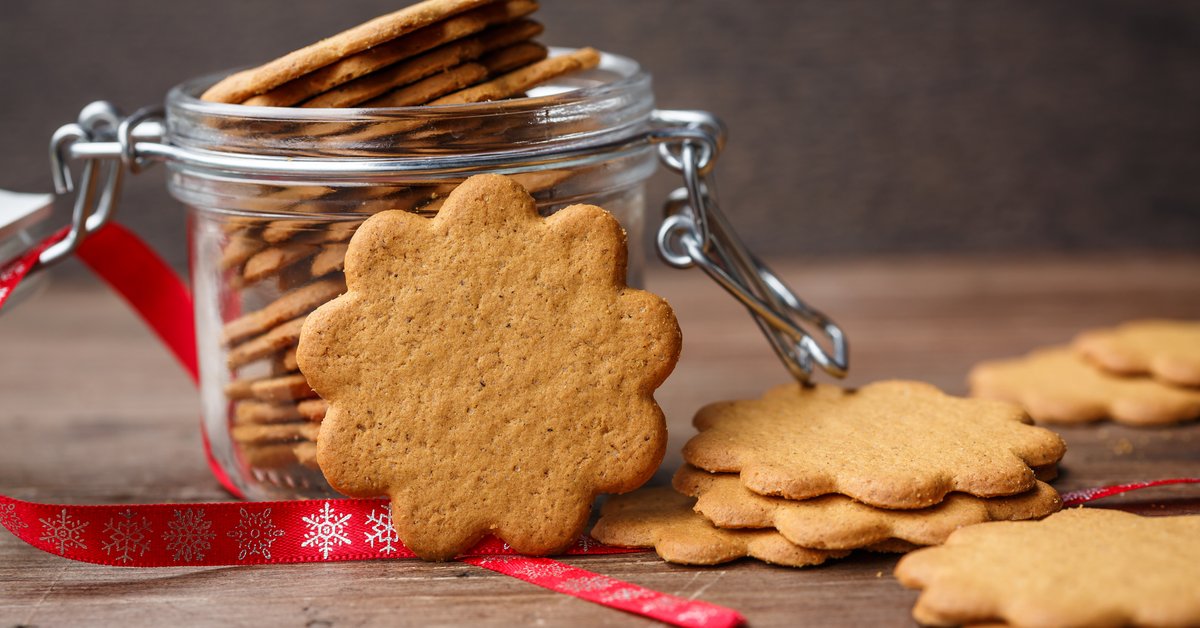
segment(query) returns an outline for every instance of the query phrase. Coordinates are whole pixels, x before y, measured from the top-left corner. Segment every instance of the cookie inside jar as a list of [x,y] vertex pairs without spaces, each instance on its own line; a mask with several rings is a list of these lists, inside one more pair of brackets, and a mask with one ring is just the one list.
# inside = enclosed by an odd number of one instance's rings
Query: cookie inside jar
[[[334,56],[316,44],[249,70],[195,79],[172,89],[167,102],[168,139],[187,153],[170,164],[169,191],[187,207],[205,429],[215,460],[250,499],[334,496],[315,463],[315,438],[327,408],[299,370],[295,351],[305,316],[345,291],[344,260],[351,237],[367,217],[388,209],[435,217],[450,191],[472,174],[508,174],[531,193],[544,216],[577,202],[598,205],[612,212],[628,234],[630,285],[640,285],[643,262],[644,184],[657,165],[654,147],[644,140],[654,106],[649,76],[632,60],[588,49],[545,48],[534,39],[544,30],[532,17],[536,2],[438,2],[441,11],[407,23],[400,19],[370,28],[357,27],[330,39],[351,43]],[[287,57],[317,64],[288,79],[272,71]]]

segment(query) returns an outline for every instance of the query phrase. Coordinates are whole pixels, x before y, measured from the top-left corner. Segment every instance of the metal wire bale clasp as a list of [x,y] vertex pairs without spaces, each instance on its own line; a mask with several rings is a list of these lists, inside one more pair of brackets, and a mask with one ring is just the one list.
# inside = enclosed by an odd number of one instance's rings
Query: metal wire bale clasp
[[[136,153],[136,140],[147,134],[135,135],[135,131],[142,122],[162,115],[157,108],[144,108],[125,118],[110,102],[96,101],[83,108],[77,122],[64,125],[55,132],[50,143],[51,170],[56,193],[62,195],[75,192],[71,226],[67,236],[41,253],[35,270],[46,268],[64,259],[74,252],[85,238],[107,224],[113,216],[125,168],[136,174],[148,163]],[[70,163],[73,158],[81,158],[76,149],[83,145],[104,149],[82,157],[85,161],[80,182],[77,189],[71,174]]]
[[[814,363],[830,375],[844,378],[848,369],[848,348],[846,336],[835,322],[797,297],[778,276],[749,251],[737,236],[717,203],[711,172],[724,143],[725,131],[722,122],[710,113],[699,111],[660,111],[655,111],[655,121],[660,125],[650,133],[650,140],[657,144],[661,161],[670,169],[683,175],[684,185],[673,192],[664,207],[665,216],[657,236],[658,254],[667,263],[680,269],[698,266],[747,308],[781,360],[796,379],[804,383],[810,379]],[[804,329],[804,324],[819,329],[832,347],[832,356]]]

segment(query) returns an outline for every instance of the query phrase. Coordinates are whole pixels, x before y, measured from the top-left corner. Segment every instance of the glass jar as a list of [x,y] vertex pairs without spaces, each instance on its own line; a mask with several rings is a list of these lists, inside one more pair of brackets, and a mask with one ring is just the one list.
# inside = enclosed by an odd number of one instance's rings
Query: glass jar
[[254,107],[205,102],[196,97],[219,76],[186,82],[168,93],[165,136],[174,147],[193,152],[237,153],[258,160],[342,160],[361,166],[364,159],[404,159],[404,169],[373,172],[352,166],[343,173],[272,172],[170,161],[169,192],[187,206],[204,425],[215,459],[247,497],[259,500],[332,495],[315,463],[315,433],[325,409],[296,366],[295,349],[300,324],[307,313],[344,291],[342,262],[350,235],[370,214],[395,208],[431,216],[451,189],[472,174],[497,173],[513,176],[532,193],[544,215],[574,203],[596,204],[612,212],[626,229],[630,246],[630,282],[639,284],[643,265],[644,183],[657,166],[653,147],[644,142],[628,147],[629,139],[645,135],[654,106],[650,79],[632,60],[606,54],[598,68],[539,87],[527,97],[481,104],[377,109],[315,109]]
[[[187,207],[196,335],[204,429],[214,473],[230,490],[252,499],[283,499],[333,495],[315,464],[315,438],[325,409],[297,368],[294,349],[303,317],[344,290],[342,262],[351,234],[371,213],[394,208],[433,216],[449,191],[471,174],[495,173],[513,176],[530,191],[545,215],[572,203],[593,203],[611,211],[626,229],[630,245],[629,283],[640,286],[645,203],[644,184],[659,162],[681,175],[684,184],[669,196],[656,238],[658,254],[670,267],[699,267],[744,305],[794,378],[806,382],[814,366],[841,378],[849,367],[846,337],[834,322],[802,301],[739,241],[717,203],[710,175],[723,145],[724,126],[707,112],[655,110],[649,77],[630,59],[603,53],[599,67],[539,86],[522,98],[479,104],[377,109],[270,108],[203,102],[196,97],[220,76],[195,79],[170,91],[165,107],[144,108],[125,118],[108,102],[98,101],[84,107],[77,122],[60,126],[51,139],[51,171],[57,192],[76,196],[70,227],[62,229],[51,247],[38,253],[35,271],[53,266],[113,218],[123,173],[165,162],[170,193]],[[71,163],[83,163],[78,189],[72,184]]]

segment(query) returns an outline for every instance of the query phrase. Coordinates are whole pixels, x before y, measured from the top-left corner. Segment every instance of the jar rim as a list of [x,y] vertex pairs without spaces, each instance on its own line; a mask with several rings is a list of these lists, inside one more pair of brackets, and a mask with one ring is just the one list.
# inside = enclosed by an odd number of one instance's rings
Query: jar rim
[[[194,153],[240,154],[263,158],[303,159],[307,158],[424,159],[485,157],[492,158],[504,155],[555,154],[635,137],[643,132],[655,107],[650,77],[634,60],[605,52],[595,69],[568,74],[532,89],[531,96],[468,104],[380,108],[318,108],[250,106],[202,101],[197,96],[221,75],[212,75],[185,82],[169,91],[166,109],[166,139],[172,145]],[[567,54],[573,49],[551,48],[551,56]]]
[[[309,122],[386,119],[415,115],[430,117],[470,114],[495,114],[502,109],[544,109],[602,98],[611,93],[631,89],[650,80],[649,75],[632,58],[600,51],[601,63],[593,70],[585,71],[583,75],[594,74],[590,81],[580,81],[576,76],[569,76],[566,81],[552,81],[547,86],[552,92],[529,96],[477,103],[383,107],[303,108],[233,104],[200,100],[199,95],[218,81],[235,72],[247,68],[236,68],[192,78],[171,88],[166,96],[169,109],[244,120],[251,119],[301,121]],[[550,58],[570,53],[579,49],[562,47],[548,47]]]

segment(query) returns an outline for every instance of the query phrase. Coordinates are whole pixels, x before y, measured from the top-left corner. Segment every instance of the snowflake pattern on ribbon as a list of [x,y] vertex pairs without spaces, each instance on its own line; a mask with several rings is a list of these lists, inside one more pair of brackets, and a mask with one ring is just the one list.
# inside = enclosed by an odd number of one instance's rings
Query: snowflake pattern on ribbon
[[151,525],[148,519],[142,517],[139,521],[132,509],[127,509],[108,521],[105,526],[103,532],[108,534],[108,539],[102,543],[102,548],[105,553],[113,557],[117,562],[126,563],[132,562],[135,556],[140,557],[148,551],[150,546],[149,534]]
[[560,578],[571,568],[566,565],[558,562],[537,560],[537,561],[530,560],[519,564],[511,569],[514,574],[534,579],[549,578]]
[[564,581],[559,585],[561,589],[574,592],[596,592],[605,590],[611,588],[615,583],[613,579],[602,575],[595,576],[580,577]]
[[321,552],[323,559],[328,560],[330,554],[337,545],[351,545],[352,541],[346,534],[347,523],[351,518],[351,514],[341,514],[333,509],[329,501],[325,501],[321,510],[311,515],[301,518],[309,528],[301,545],[303,547],[315,547]]
[[228,537],[236,541],[239,549],[238,560],[245,560],[248,556],[259,555],[267,560],[271,559],[271,546],[276,539],[284,535],[285,531],[277,527],[271,517],[271,508],[266,508],[258,513],[253,513],[245,508],[241,508],[239,521],[235,527],[227,533]]
[[379,552],[390,554],[398,551],[394,544],[399,542],[399,538],[395,530],[389,506],[384,506],[376,509],[367,516],[367,523],[371,530],[365,533],[366,541],[373,549],[380,542]]
[[69,515],[66,508],[63,508],[57,518],[44,518],[39,520],[44,526],[43,534],[40,538],[41,541],[53,543],[57,545],[60,554],[69,549],[88,549],[82,538],[83,530],[90,524],[74,518]]
[[20,530],[28,527],[28,524],[24,522],[16,512],[15,504],[0,504],[0,524],[15,534]]
[[163,540],[167,542],[166,550],[172,552],[173,560],[189,562],[203,560],[206,552],[210,550],[216,534],[213,530],[213,522],[207,519],[203,510],[195,509],[175,510],[173,519],[168,522],[168,530],[163,536]]

